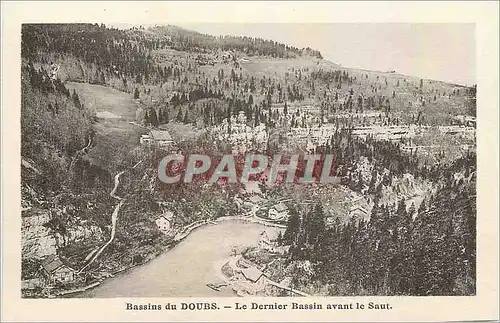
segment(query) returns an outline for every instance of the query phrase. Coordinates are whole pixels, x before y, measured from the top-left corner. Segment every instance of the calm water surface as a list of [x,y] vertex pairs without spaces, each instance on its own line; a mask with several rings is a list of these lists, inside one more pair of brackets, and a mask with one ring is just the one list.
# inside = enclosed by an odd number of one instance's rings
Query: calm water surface
[[270,237],[275,237],[279,229],[254,223],[250,223],[239,220],[228,220],[215,225],[206,225],[197,229],[172,249],[143,265],[132,269],[107,280],[97,287],[75,296],[76,297],[172,297],[207,297],[236,296],[230,288],[223,287],[219,293],[209,288],[205,285],[210,282],[221,282],[220,268],[225,258],[231,254],[232,247],[239,246],[256,246],[261,232],[265,230]]

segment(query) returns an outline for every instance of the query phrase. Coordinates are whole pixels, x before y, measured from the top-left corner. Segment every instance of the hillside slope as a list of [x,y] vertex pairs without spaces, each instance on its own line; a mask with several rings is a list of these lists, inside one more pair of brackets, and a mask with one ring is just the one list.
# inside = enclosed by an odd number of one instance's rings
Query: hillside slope
[[[22,29],[22,119],[21,126],[23,249],[22,279],[41,279],[40,264],[54,254],[79,274],[74,282],[57,284],[54,293],[80,287],[149,260],[174,244],[176,234],[195,224],[243,213],[239,201],[247,199],[243,183],[219,186],[204,183],[165,185],[156,178],[158,159],[171,152],[206,153],[216,157],[229,152],[241,157],[244,152],[333,155],[335,175],[341,178],[340,186],[319,184],[283,186],[259,183],[260,194],[270,204],[286,200],[288,226],[282,242],[290,245],[288,277],[314,294],[319,283],[332,295],[436,295],[445,290],[445,295],[471,295],[475,293],[475,199],[475,89],[397,74],[345,68],[323,59],[320,52],[309,48],[302,49],[268,40],[234,36],[214,37],[171,26],[118,30],[95,24],[25,24]],[[140,144],[141,135],[168,129],[176,143],[173,149]],[[174,214],[169,232],[159,230],[154,220],[167,211]],[[299,279],[302,262],[312,263],[310,280]],[[24,291],[27,296],[46,296],[47,290]],[[439,276],[432,271],[435,263],[441,267]]]

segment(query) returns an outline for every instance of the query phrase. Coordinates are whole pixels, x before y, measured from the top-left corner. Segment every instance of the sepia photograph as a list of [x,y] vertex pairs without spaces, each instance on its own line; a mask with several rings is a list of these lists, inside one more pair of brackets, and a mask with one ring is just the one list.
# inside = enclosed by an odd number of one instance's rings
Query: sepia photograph
[[[476,295],[476,101],[474,24],[200,24],[187,27],[171,25],[132,26],[80,23],[76,24],[23,24],[21,44],[22,297],[50,298],[57,297],[286,296],[407,295],[413,296]],[[178,181],[161,181],[161,160],[175,154],[183,158],[165,160],[177,162]],[[335,175],[336,181],[324,182],[317,174]],[[316,48],[322,40],[338,38],[335,42]],[[247,166],[249,177],[236,176]],[[310,182],[301,180],[309,168]],[[261,162],[260,168],[247,162]]]
[[498,320],[498,92],[498,11],[498,3],[476,2],[234,2],[129,2],[2,2],[2,176],[2,321],[210,321],[432,321]]

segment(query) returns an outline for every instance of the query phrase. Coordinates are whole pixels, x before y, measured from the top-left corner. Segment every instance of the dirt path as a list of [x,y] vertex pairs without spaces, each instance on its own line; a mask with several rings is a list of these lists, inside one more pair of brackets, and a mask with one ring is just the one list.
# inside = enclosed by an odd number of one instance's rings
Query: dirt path
[[89,148],[90,149],[93,142],[92,143],[92,138],[89,134],[88,141],[89,141],[87,145],[83,148],[77,151],[72,159],[69,169],[72,171],[77,160],[83,156],[84,154],[88,153]]
[[[114,182],[114,186],[111,192],[110,191],[110,196],[120,201],[116,206],[112,214],[111,221],[112,219],[112,228],[110,238],[95,254],[87,264],[78,271],[78,273],[82,272],[86,268],[95,261],[102,252],[107,248],[110,243],[114,240],[116,232],[116,228],[118,217],[119,211],[125,200],[125,198],[122,198],[116,195],[117,190],[120,182],[119,180],[121,175],[122,175],[127,171],[122,171],[115,175]],[[141,160],[132,167],[132,169],[136,168],[143,161]],[[91,254],[95,252],[94,250]],[[90,257],[88,256],[86,259]]]

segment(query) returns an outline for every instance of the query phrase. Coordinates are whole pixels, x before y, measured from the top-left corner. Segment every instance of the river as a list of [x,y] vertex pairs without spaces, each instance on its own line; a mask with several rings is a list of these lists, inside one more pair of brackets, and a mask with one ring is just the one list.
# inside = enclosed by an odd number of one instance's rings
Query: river
[[97,287],[74,296],[77,297],[94,297],[98,298],[129,297],[206,297],[236,296],[230,287],[223,287],[218,293],[205,285],[210,282],[222,282],[220,268],[224,261],[231,253],[231,247],[256,246],[260,235],[265,230],[270,238],[274,238],[280,229],[255,223],[251,223],[240,220],[228,220],[215,224],[205,225],[195,230],[177,245],[144,265],[136,267],[107,280]]

